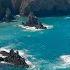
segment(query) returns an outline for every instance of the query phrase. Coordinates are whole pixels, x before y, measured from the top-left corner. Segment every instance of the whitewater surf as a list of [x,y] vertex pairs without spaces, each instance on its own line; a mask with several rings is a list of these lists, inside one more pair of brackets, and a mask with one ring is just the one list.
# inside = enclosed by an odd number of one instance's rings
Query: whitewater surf
[[[46,29],[36,29],[35,27],[31,27],[22,25],[19,25],[17,26],[28,31],[34,31],[32,32],[44,30]],[[44,24],[43,26],[47,28],[48,29],[52,29],[53,27],[53,25],[48,25]]]

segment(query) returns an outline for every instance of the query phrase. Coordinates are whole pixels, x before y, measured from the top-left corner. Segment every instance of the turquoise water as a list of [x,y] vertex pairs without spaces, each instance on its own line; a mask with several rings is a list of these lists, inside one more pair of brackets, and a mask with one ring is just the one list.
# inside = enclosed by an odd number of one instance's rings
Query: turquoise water
[[5,48],[9,49],[12,48],[16,50],[22,51],[22,53],[24,52],[27,56],[29,61],[33,63],[32,64],[36,67],[31,67],[27,69],[25,69],[21,67],[12,66],[8,65],[0,65],[0,70],[70,70],[70,61],[66,62],[63,61],[63,58],[61,58],[61,56],[65,56],[64,58],[66,58],[66,55],[67,57],[67,60],[70,60],[70,56],[67,56],[68,55],[70,55],[70,18],[68,17],[54,17],[40,18],[40,21],[46,24],[53,25],[53,28],[51,29],[39,31],[34,31],[36,32],[31,31],[27,31],[17,25],[20,25],[23,19],[23,21],[26,21],[26,18],[22,17],[21,17],[19,18],[18,18],[13,22],[8,23],[4,22],[0,23],[0,46],[1,48]]

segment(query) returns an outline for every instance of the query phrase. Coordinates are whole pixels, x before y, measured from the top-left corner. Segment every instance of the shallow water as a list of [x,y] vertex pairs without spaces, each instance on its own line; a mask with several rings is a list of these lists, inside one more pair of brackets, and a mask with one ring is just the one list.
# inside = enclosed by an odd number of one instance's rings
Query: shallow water
[[[22,17],[19,18],[18,18],[14,21],[16,22],[5,23],[7,22],[0,23],[0,47],[4,49],[10,49],[12,48],[16,50],[23,51],[20,53],[25,53],[26,60],[27,58],[31,63],[32,61],[33,66],[27,69],[25,69],[22,67],[12,66],[4,64],[6,65],[0,65],[0,70],[70,70],[70,61],[67,60],[70,60],[70,56],[67,55],[70,55],[70,18],[68,17],[54,17],[40,18],[40,21],[44,23],[49,25],[53,25],[53,28],[51,29],[36,31],[29,31],[22,28],[17,25],[20,25],[22,21],[22,20],[26,21],[26,18]],[[65,59],[66,61],[63,60]],[[64,58],[61,58],[62,57]]]

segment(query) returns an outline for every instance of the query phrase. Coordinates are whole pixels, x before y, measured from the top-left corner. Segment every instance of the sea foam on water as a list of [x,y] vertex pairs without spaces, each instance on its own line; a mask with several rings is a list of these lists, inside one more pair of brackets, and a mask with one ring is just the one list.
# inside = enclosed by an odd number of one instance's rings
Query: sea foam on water
[[[34,27],[25,26],[21,25],[17,25],[20,27],[27,30],[28,31],[34,31],[32,32],[44,30],[45,29],[37,29]],[[43,26],[47,28],[48,29],[52,29],[53,27],[53,25],[48,25],[44,24]]]

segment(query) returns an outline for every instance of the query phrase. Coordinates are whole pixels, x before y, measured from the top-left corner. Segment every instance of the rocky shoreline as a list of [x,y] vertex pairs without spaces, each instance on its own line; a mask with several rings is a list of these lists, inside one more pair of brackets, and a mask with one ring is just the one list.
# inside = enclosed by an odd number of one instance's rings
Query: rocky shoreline
[[27,68],[30,66],[25,62],[25,58],[23,58],[20,56],[18,51],[14,52],[14,50],[12,48],[9,53],[5,51],[0,51],[0,54],[4,57],[0,57],[0,62],[4,61],[5,62],[15,65],[21,66]]

